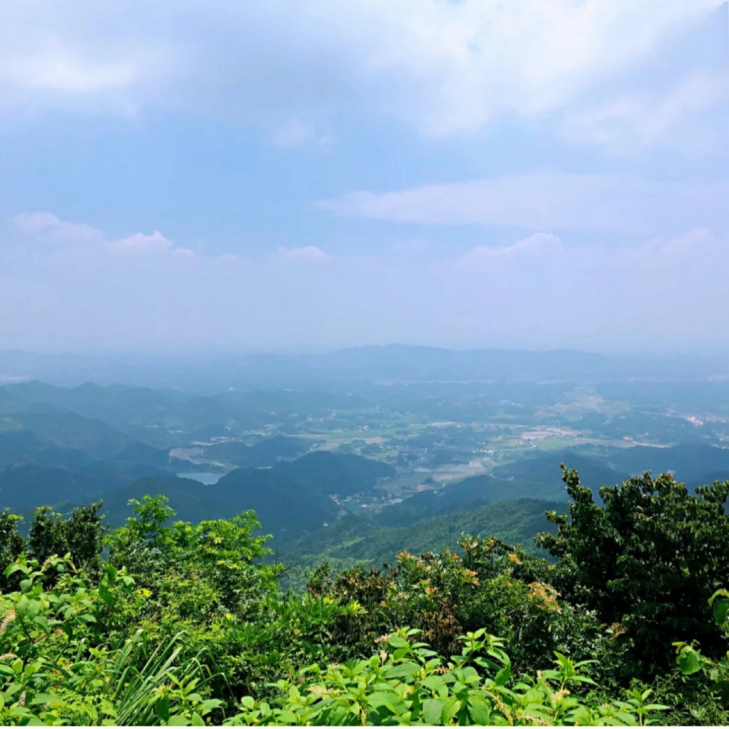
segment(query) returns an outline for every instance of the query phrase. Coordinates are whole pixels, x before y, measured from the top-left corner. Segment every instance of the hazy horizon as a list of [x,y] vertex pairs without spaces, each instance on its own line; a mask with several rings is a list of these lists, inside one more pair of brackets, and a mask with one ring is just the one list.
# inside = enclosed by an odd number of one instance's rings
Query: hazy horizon
[[725,211],[729,182],[729,5],[713,0],[551,1],[528,7],[489,0],[366,0],[341,4],[312,0],[292,4],[31,2],[0,5],[0,312],[0,350],[84,353],[312,352],[393,343],[454,349],[572,350],[623,355],[729,355],[724,312],[729,311],[729,220]]
[[603,350],[568,347],[465,347],[396,342],[387,342],[382,344],[367,343],[344,346],[257,348],[215,346],[189,349],[128,349],[109,347],[92,347],[71,349],[28,349],[0,348],[0,355],[14,355],[55,358],[61,357],[76,358],[98,358],[140,360],[150,359],[195,360],[212,361],[238,358],[275,356],[295,358],[300,357],[314,357],[366,350],[391,351],[395,349],[469,354],[492,353],[523,355],[556,354],[593,356],[608,359],[627,359],[665,361],[673,359],[715,359],[722,362],[729,361],[729,354],[713,354],[700,351],[645,351],[610,349]]

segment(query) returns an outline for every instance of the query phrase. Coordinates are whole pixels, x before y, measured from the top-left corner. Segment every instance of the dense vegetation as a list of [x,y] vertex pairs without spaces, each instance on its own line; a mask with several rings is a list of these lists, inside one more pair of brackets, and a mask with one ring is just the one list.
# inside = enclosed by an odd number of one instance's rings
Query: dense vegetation
[[[277,555],[286,566],[283,584],[297,588],[306,585],[306,573],[325,561],[336,571],[361,565],[378,567],[385,563],[394,563],[398,554],[404,551],[419,553],[452,549],[459,543],[462,534],[487,534],[513,545],[521,546],[531,553],[540,553],[533,540],[538,533],[552,526],[545,521],[545,511],[562,508],[563,504],[533,499],[523,499],[512,501],[499,501],[422,519],[406,526],[396,527],[383,526],[379,520],[353,515],[344,517],[328,527],[284,544]],[[383,509],[382,514],[391,509]]]
[[379,569],[358,567],[334,573],[326,563],[314,569],[303,592],[282,591],[279,581],[283,568],[274,563],[253,513],[195,524],[177,520],[163,497],[135,501],[133,518],[116,530],[105,529],[99,504],[76,508],[66,519],[48,509],[38,509],[25,537],[18,532],[18,518],[6,510],[0,517],[0,613],[0,722],[4,724],[341,724],[726,724],[729,719],[727,650],[729,517],[725,514],[729,483],[716,483],[693,493],[669,476],[635,478],[595,496],[572,471],[564,471],[570,511],[548,515],[555,529],[538,539],[549,560],[491,537],[465,536],[441,553],[400,553],[394,563]]

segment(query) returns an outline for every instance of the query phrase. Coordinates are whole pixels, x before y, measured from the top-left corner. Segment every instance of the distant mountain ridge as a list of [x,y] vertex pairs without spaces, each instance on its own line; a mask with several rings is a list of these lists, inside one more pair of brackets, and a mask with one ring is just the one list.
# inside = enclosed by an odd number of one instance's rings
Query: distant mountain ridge
[[323,379],[354,379],[519,381],[553,379],[592,382],[623,380],[679,379],[702,380],[714,376],[729,377],[729,358],[711,357],[636,358],[612,356],[568,350],[536,351],[517,351],[498,349],[453,350],[441,348],[393,344],[349,348],[325,354],[261,354],[238,356],[197,356],[193,357],[40,355],[31,353],[0,351],[0,382],[16,378],[45,380],[56,383],[82,382],[113,383],[122,382],[152,386],[233,386],[293,383],[314,383]]

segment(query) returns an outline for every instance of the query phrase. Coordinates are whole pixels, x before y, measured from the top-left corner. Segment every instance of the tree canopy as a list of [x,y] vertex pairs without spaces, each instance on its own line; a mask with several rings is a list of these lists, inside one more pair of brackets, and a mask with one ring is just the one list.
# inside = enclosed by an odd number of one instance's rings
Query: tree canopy
[[418,554],[404,551],[381,569],[359,567],[336,572],[323,563],[309,574],[306,588],[298,593],[279,587],[283,567],[275,562],[254,513],[248,511],[228,520],[180,522],[163,496],[133,501],[134,515],[118,530],[105,529],[98,502],[63,515],[38,508],[25,538],[18,531],[19,518],[6,511],[0,515],[0,721],[4,724],[231,725],[572,724],[726,724],[729,719],[729,670],[726,659],[729,601],[727,502],[729,483],[710,485],[692,493],[669,476],[644,475],[600,491],[600,504],[574,471],[564,470],[569,502],[568,514],[549,513],[557,531],[537,538],[549,560],[487,535],[464,535],[448,550]]

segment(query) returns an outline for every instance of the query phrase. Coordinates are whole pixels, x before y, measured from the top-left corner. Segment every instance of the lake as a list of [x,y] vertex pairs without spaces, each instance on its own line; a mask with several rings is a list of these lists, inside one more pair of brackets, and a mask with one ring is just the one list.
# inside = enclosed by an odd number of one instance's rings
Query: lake
[[177,477],[195,480],[205,485],[211,485],[216,484],[226,473],[198,472],[190,472],[188,473],[178,473]]

